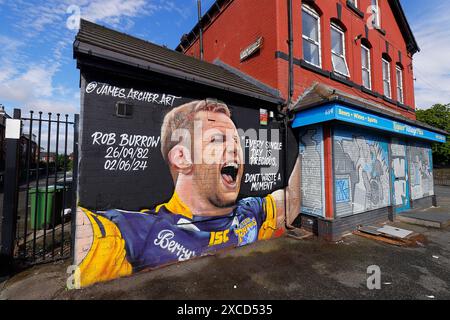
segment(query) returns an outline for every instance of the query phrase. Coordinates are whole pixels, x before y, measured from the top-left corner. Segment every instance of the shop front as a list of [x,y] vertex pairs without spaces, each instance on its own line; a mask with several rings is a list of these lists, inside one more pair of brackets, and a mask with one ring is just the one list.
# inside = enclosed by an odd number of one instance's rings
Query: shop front
[[445,133],[413,120],[390,114],[383,114],[383,110],[356,104],[345,99],[335,98],[333,102],[326,102],[297,111],[292,124],[299,141],[299,152],[301,160],[302,190],[301,216],[298,220],[302,227],[313,230],[317,235],[334,240],[362,225],[369,225],[395,219],[395,215],[417,207],[428,207],[436,205],[433,183],[433,170],[431,142],[446,142]]

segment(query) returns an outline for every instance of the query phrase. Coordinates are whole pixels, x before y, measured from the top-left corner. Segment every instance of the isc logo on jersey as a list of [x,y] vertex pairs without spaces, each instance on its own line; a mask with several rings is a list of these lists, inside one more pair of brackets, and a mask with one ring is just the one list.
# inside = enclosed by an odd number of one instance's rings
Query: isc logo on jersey
[[228,242],[229,241],[228,234],[230,230],[223,230],[225,231],[212,232],[210,233],[210,237],[209,246],[224,244]]

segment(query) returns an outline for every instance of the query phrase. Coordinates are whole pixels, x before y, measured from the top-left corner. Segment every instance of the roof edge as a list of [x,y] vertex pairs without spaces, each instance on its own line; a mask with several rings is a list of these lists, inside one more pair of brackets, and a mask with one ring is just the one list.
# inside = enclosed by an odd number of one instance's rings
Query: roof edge
[[[420,48],[415,38],[411,28],[409,24],[405,13],[401,4],[400,0],[389,0],[389,2],[394,12],[394,15],[400,19],[400,27],[405,32],[401,32],[404,34],[406,33],[407,50],[413,55],[418,52],[420,52]],[[395,15],[395,12],[399,13],[397,14],[399,15]]]
[[200,27],[201,26],[204,28],[208,27],[210,23],[214,21],[217,17],[224,10],[221,10],[235,0],[216,0],[200,19],[188,33],[183,34],[182,38],[181,38],[179,43],[175,49],[177,51],[182,52],[191,46],[198,39]]
[[284,103],[284,100],[278,97],[268,95],[266,96],[250,92],[247,90],[225,84],[185,72],[164,66],[151,62],[137,58],[128,56],[124,54],[96,46],[79,40],[75,40],[73,49],[74,51],[74,56],[77,60],[80,58],[77,54],[82,54],[116,62],[143,69],[149,71],[171,76],[180,79],[193,81],[204,85],[213,87],[222,90],[265,101],[278,105]]

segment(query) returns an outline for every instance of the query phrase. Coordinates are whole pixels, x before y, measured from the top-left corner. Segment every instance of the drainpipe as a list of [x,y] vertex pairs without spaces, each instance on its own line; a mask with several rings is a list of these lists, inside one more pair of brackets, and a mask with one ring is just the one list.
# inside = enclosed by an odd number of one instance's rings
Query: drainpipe
[[197,0],[198,14],[199,35],[200,56],[200,60],[203,60],[204,58],[203,39],[203,30],[201,22],[202,17],[201,8],[201,0]]
[[293,54],[293,26],[292,9],[293,11],[292,4],[292,0],[287,0],[288,10],[288,38],[289,58],[289,62],[288,85],[288,103],[287,107],[289,108],[291,106],[293,94],[294,94],[294,86],[293,63],[294,59]]
[[292,8],[292,0],[287,0],[288,20],[288,43],[289,55],[288,86],[288,90],[287,105],[285,109],[284,118],[285,135],[284,158],[285,186],[284,192],[285,196],[285,226],[287,230],[292,229],[292,226],[287,224],[288,208],[288,186],[289,180],[287,164],[288,164],[288,141],[289,119],[289,108],[291,107],[294,90],[293,80],[293,43]]

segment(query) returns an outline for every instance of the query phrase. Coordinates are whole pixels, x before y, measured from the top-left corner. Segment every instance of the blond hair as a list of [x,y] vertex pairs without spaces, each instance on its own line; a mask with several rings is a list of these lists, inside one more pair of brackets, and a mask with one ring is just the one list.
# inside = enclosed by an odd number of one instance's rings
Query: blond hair
[[168,162],[168,154],[172,148],[182,142],[181,139],[177,141],[172,140],[172,134],[175,130],[182,129],[188,129],[192,136],[195,116],[199,112],[206,111],[222,113],[231,118],[231,112],[226,104],[213,100],[206,99],[204,100],[196,100],[177,107],[168,112],[164,118],[161,128],[161,150],[163,158]]

